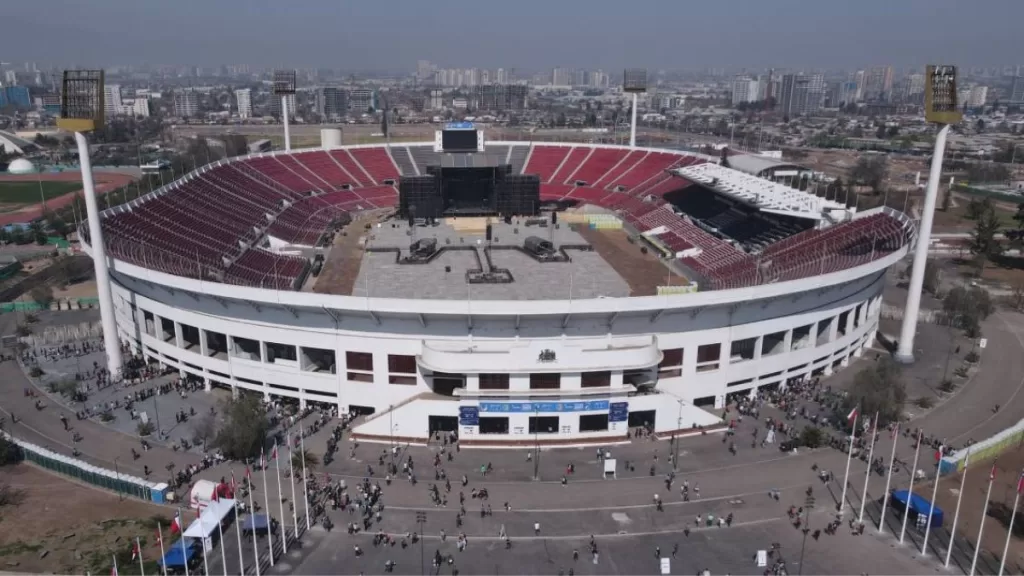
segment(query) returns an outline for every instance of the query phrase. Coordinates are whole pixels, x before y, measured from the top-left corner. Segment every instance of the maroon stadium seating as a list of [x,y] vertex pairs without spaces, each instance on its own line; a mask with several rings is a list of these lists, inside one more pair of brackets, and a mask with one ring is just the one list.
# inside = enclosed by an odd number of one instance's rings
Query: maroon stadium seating
[[566,158],[570,151],[570,147],[535,145],[532,150],[528,161],[523,170],[523,174],[534,174],[538,175],[542,183],[550,182],[555,172]]
[[582,181],[592,186],[629,154],[626,150],[607,148],[594,148],[585,161],[576,168],[566,179],[566,183],[573,184],[577,181]]
[[384,148],[378,147],[360,148],[350,150],[351,154],[355,161],[363,167],[364,171],[370,175],[374,181],[373,183],[378,185],[383,184],[385,179],[391,179],[397,182],[400,175],[398,169],[390,155]]

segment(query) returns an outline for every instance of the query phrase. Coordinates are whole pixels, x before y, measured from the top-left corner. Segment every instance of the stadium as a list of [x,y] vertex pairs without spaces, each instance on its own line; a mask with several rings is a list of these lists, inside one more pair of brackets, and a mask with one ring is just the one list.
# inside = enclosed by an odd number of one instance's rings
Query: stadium
[[[433,431],[456,431],[465,447],[623,441],[630,427],[648,425],[662,438],[721,423],[720,410],[730,395],[749,394],[841,369],[871,344],[877,331],[884,274],[909,250],[917,230],[908,216],[887,208],[863,211],[729,168],[714,157],[674,150],[576,143],[487,142],[472,126],[451,126],[432,143],[342,146],[339,130],[324,130],[321,148],[254,154],[205,165],[154,192],[100,214],[118,338],[131,349],[210,385],[323,404],[368,416],[354,428],[355,437],[380,441],[425,442]],[[82,229],[83,247],[95,256],[87,229]]]

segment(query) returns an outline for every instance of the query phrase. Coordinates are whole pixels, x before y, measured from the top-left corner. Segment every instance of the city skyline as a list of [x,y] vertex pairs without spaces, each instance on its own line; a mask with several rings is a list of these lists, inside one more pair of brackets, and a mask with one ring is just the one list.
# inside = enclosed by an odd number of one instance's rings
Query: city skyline
[[[985,10],[966,11],[956,0],[907,0],[895,4],[872,0],[855,4],[812,4],[790,0],[770,3],[740,0],[704,5],[643,1],[631,4],[629,14],[601,1],[549,3],[526,0],[517,4],[517,11],[495,14],[465,0],[442,0],[429,5],[404,0],[370,3],[339,3],[311,0],[299,6],[266,0],[207,2],[187,0],[170,4],[133,3],[126,0],[97,0],[85,6],[65,0],[47,0],[5,7],[5,61],[37,61],[44,65],[128,66],[189,64],[203,66],[239,63],[272,67],[322,67],[352,70],[412,71],[420,58],[448,66],[537,70],[554,67],[619,69],[639,65],[652,69],[679,70],[714,68],[854,69],[890,64],[898,68],[920,67],[929,62],[948,62],[965,66],[1009,65],[1021,46],[1013,27],[1024,14],[1024,3],[996,0],[986,3]],[[95,38],[109,38],[114,32],[114,41],[96,42]]]

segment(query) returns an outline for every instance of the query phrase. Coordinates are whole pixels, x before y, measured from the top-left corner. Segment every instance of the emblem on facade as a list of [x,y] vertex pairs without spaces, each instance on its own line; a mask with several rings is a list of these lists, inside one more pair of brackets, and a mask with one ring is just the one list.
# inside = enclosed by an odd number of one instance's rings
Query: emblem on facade
[[538,362],[547,363],[556,361],[556,353],[550,349],[546,349],[541,351],[538,358]]

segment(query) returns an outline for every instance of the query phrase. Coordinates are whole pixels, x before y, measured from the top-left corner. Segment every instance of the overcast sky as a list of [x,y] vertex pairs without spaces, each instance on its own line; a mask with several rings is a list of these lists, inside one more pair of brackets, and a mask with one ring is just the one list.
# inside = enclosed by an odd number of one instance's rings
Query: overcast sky
[[222,64],[353,69],[413,70],[417,59],[426,59],[445,67],[500,67],[536,70],[556,66],[619,69],[628,65],[670,70],[724,67],[856,68],[882,64],[906,67],[936,62],[974,66],[1024,63],[1024,38],[1019,31],[1024,18],[1024,0],[308,0],[13,0],[0,3],[0,60],[64,65],[175,64],[216,65]]

